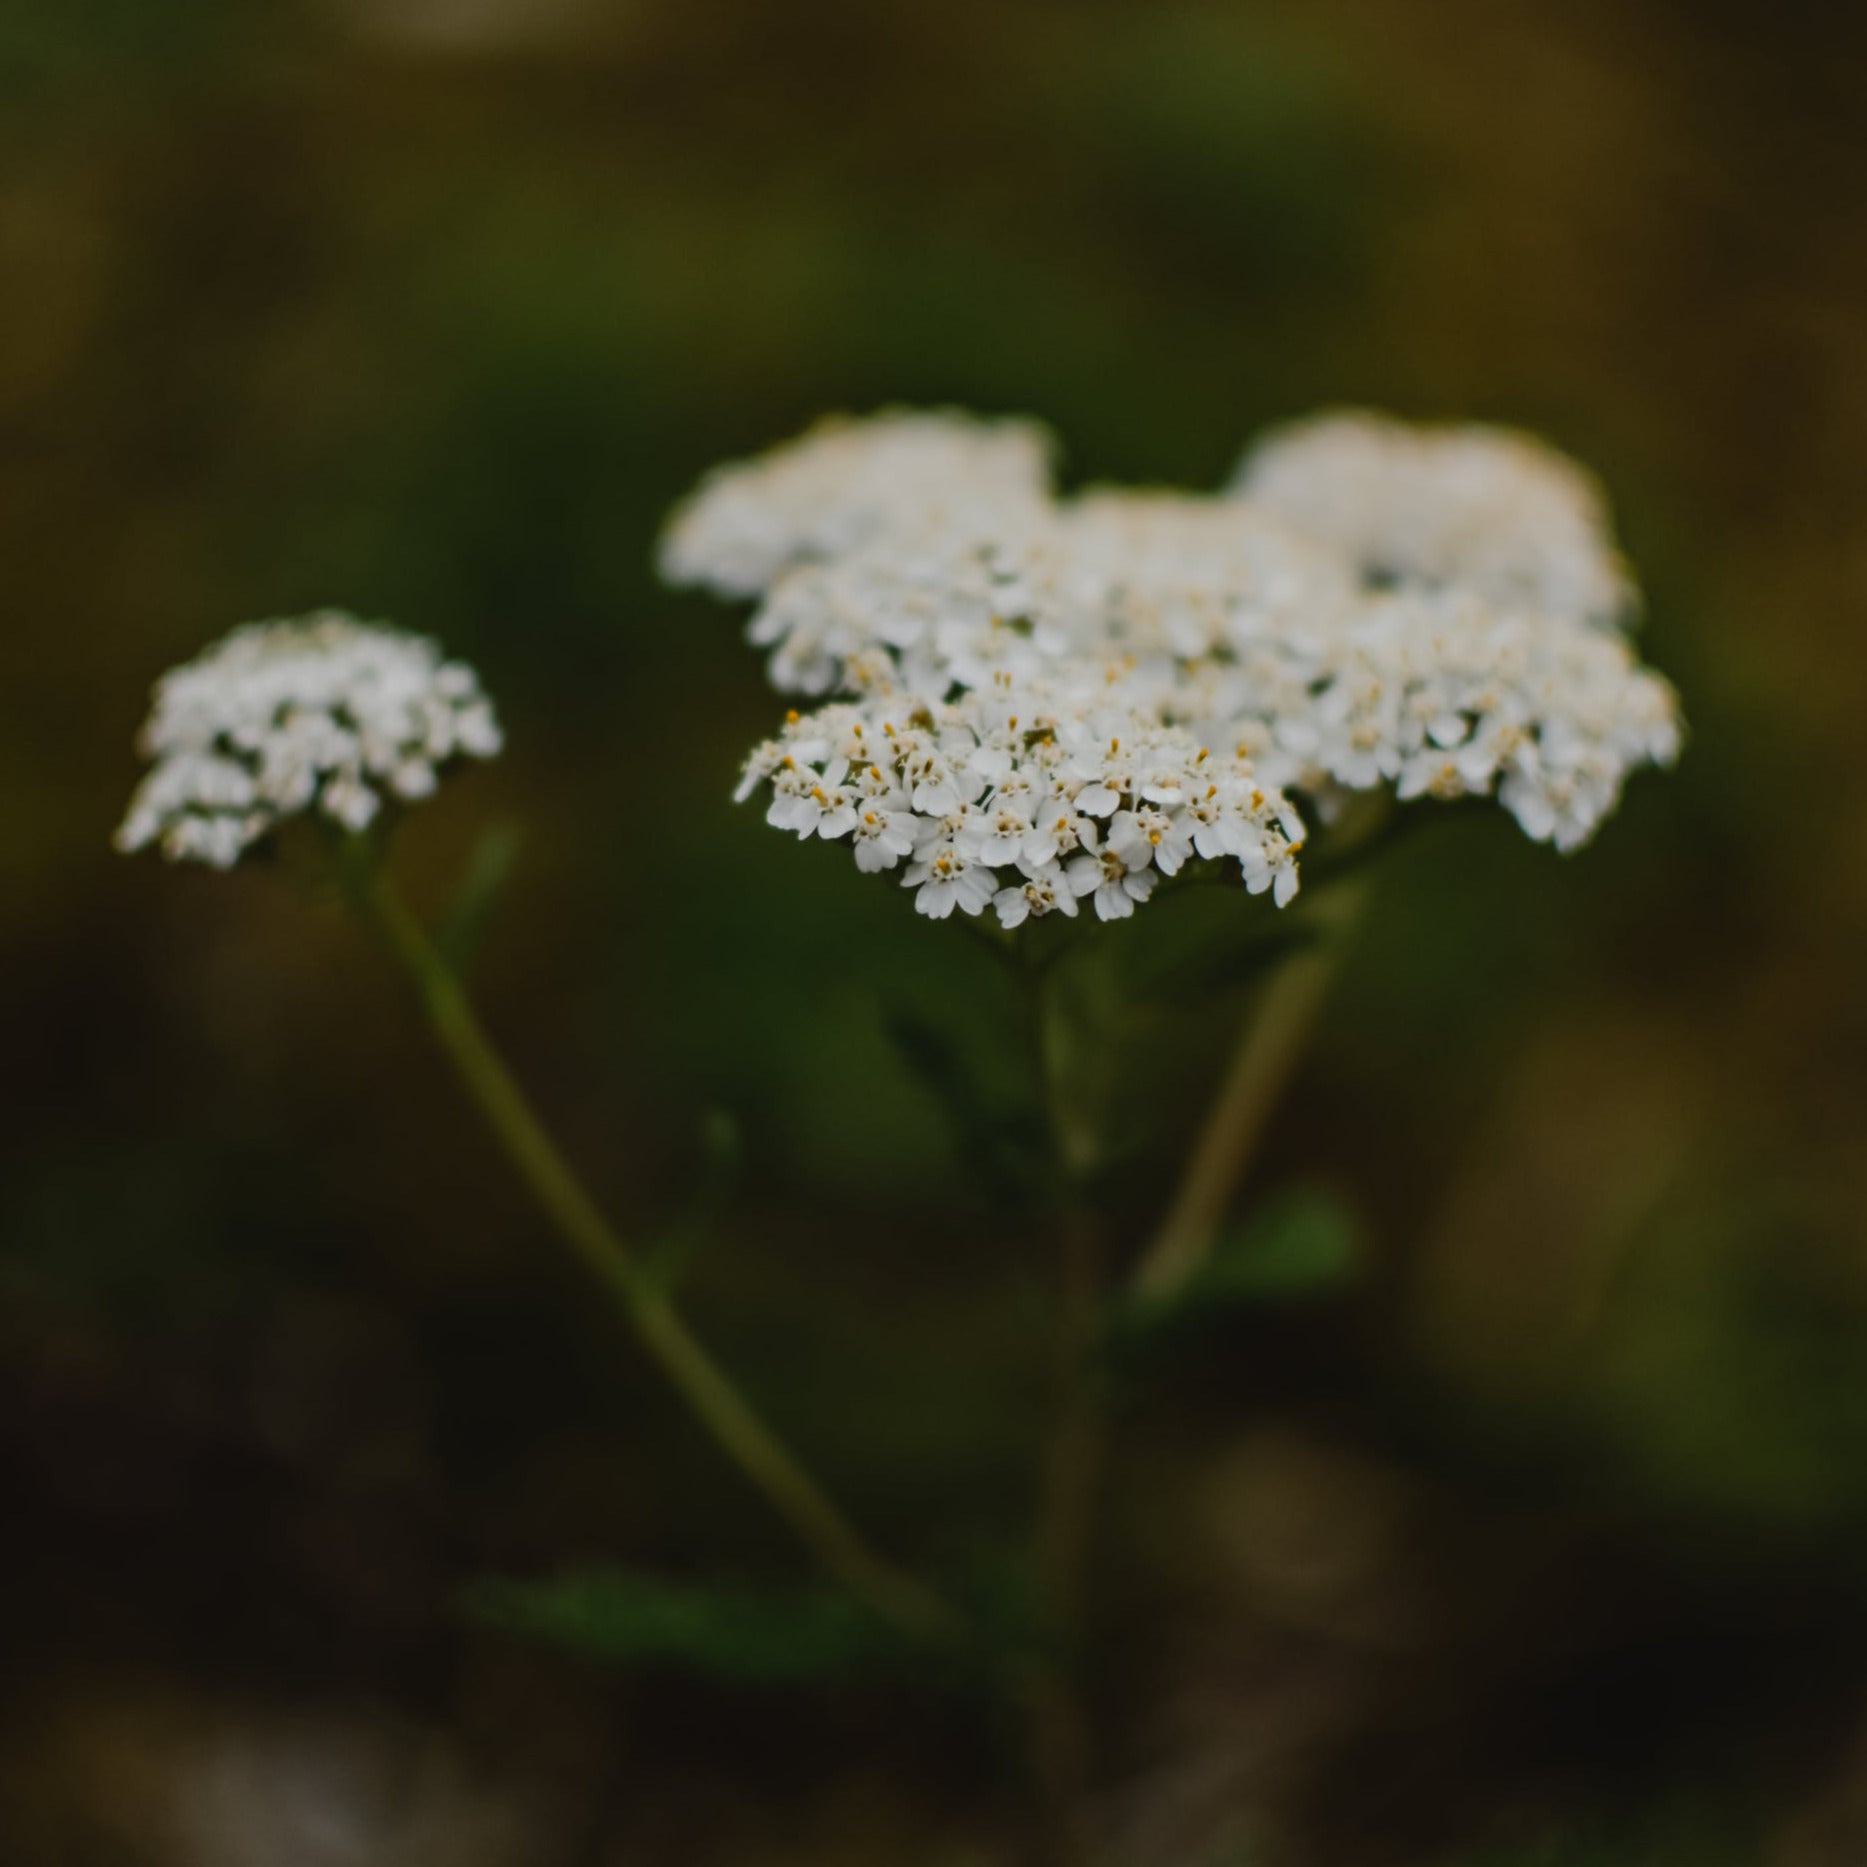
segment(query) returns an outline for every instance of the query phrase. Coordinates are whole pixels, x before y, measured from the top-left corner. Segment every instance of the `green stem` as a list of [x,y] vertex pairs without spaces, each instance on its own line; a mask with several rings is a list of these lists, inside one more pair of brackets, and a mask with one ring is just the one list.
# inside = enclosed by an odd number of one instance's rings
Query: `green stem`
[[572,1248],[614,1294],[642,1344],[725,1454],[758,1489],[831,1573],[881,1615],[917,1636],[958,1633],[958,1617],[936,1594],[876,1553],[781,1441],[775,1436],[690,1331],[670,1300],[608,1224],[535,1114],[478,1021],[456,977],[414,916],[379,873],[358,885],[356,897],[416,986],[435,1035],[522,1180]]
[[1338,883],[1315,910],[1329,920],[1321,943],[1286,960],[1246,1024],[1225,1079],[1204,1124],[1168,1210],[1132,1275],[1137,1295],[1158,1302],[1184,1287],[1211,1251],[1228,1208],[1255,1155],[1267,1121],[1308,1040],[1339,965],[1345,931],[1359,915],[1366,893],[1365,884],[1357,880]]
[[1106,1274],[1104,1232],[1084,1194],[1097,1149],[1094,1126],[1072,1102],[1067,1059],[1059,1056],[1057,1009],[1048,986],[1050,975],[1032,968],[1025,981],[1034,1055],[1050,1144],[1052,1195],[1058,1212],[1059,1284],[1054,1354],[1055,1410],[1045,1461],[1033,1552],[1038,1579],[1060,1649],[1057,1663],[1034,1682],[1031,1698],[1036,1755],[1049,1809],[1048,1853],[1062,1867],[1090,1858],[1091,1849],[1085,1811],[1090,1770],[1088,1722],[1071,1675],[1085,1607],[1086,1577],[1103,1456],[1103,1428],[1093,1357]]

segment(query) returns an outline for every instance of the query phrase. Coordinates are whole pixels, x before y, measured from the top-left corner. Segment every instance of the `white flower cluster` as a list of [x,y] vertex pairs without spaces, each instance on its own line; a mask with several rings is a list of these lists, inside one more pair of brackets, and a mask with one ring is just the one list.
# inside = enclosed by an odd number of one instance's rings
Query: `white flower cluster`
[[1605,497],[1592,475],[1531,435],[1493,426],[1417,426],[1371,413],[1345,411],[1318,416],[1274,430],[1248,450],[1233,479],[1234,492],[1341,552],[1368,584],[1463,590],[1499,605],[1620,628],[1638,607],[1638,591],[1613,541]]
[[791,715],[779,736],[759,746],[748,761],[738,796],[770,782],[769,821],[802,837],[849,838],[859,869],[903,871],[920,911],[936,918],[994,908],[1007,928],[1056,911],[1073,917],[1086,896],[1103,920],[1123,919],[1193,856],[1235,859],[1251,892],[1271,891],[1280,906],[1295,893],[1303,826],[1287,797],[1257,781],[1248,757],[1215,754],[1183,728],[1147,717],[1115,694],[1107,699],[1074,683],[1006,678],[941,702],[894,690]]
[[456,757],[491,758],[502,746],[499,726],[470,666],[443,659],[434,642],[332,611],[300,619],[251,624],[237,629],[194,660],[163,675],[138,746],[153,762],[116,837],[126,853],[157,842],[166,856],[226,867],[285,818],[314,809],[353,832],[367,827],[387,798],[412,802],[433,792],[441,768]]
[[755,750],[740,795],[769,782],[771,822],[801,835],[849,839],[864,870],[901,868],[925,913],[996,911],[1008,925],[1091,897],[1103,918],[1122,917],[1192,856],[1236,862],[1248,887],[1289,901],[1304,833],[1292,791],[1329,817],[1347,793],[1389,786],[1400,799],[1495,794],[1530,836],[1573,849],[1612,811],[1631,768],[1673,758],[1680,740],[1676,698],[1612,625],[1631,611],[1631,592],[1587,477],[1527,439],[1487,430],[1420,434],[1371,417],[1334,417],[1276,438],[1249,457],[1241,488],[1219,496],[1102,488],[1061,500],[1033,481],[1047,450],[1029,427],[975,424],[957,415],[890,415],[820,430],[760,461],[717,471],[680,512],[663,565],[674,578],[763,595],[750,627],[780,689],[836,699]]
[[903,523],[945,523],[961,531],[1043,509],[1049,497],[1049,438],[1039,424],[1021,421],[988,422],[951,412],[892,410],[866,420],[826,417],[799,439],[750,462],[729,464],[709,475],[671,519],[663,541],[661,567],[669,582],[704,585],[727,597],[752,597],[766,590],[783,570],[808,561],[834,558]]

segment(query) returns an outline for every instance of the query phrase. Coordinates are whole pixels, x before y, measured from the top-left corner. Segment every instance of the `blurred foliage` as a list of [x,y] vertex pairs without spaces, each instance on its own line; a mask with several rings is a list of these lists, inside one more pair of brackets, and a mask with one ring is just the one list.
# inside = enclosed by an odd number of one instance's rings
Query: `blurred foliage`
[[1154,1330],[1241,1301],[1288,1301],[1336,1291],[1352,1279],[1364,1249],[1362,1227],[1338,1194],[1319,1186],[1292,1186],[1258,1205],[1244,1221],[1223,1232],[1183,1288],[1164,1298],[1136,1303],[1133,1326]]
[[524,842],[524,830],[514,822],[495,822],[479,835],[436,932],[436,946],[451,970],[464,977],[487,933],[493,915],[516,870]]
[[[0,1155],[0,1822],[19,1861],[239,1862],[292,1792],[285,1766],[225,1840],[226,1732],[405,1720],[450,1770],[526,1816],[508,1853],[484,1807],[419,1846],[343,1805],[380,1859],[983,1863],[1016,1856],[1007,1741],[896,1681],[785,1697],[674,1667],[562,1665],[447,1611],[476,1575],[732,1573],[760,1603],[789,1599],[796,1555],[654,1383],[483,1146],[368,941],[276,873],[189,877],[110,855],[146,683],[233,621],[336,601],[431,631],[485,670],[511,749],[410,818],[397,849],[410,894],[463,942],[489,1025],[628,1231],[659,1239],[707,1336],[886,1546],[962,1573],[1023,1537],[1043,1421],[1053,1265],[994,1150],[1033,1109],[1029,1037],[1000,959],[822,847],[796,847],[726,800],[774,705],[730,617],[654,582],[655,528],[698,471],[834,408],[942,399],[1053,420],[1072,476],[1215,482],[1253,428],[1331,400],[1529,423],[1601,470],[1649,594],[1645,652],[1680,681],[1694,743],[1572,862],[1528,846],[1495,812],[1422,813],[1370,869],[1376,896],[1313,1054],[1268,1135],[1223,1302],[1160,1334],[1113,1455],[1091,1674],[1112,1862],[1250,1857],[1342,1867],[1849,1867],[1867,1855],[1867,990],[1866,297],[1861,25],[1828,9],[1481,0],[951,5],[560,0],[14,0],[0,8],[0,491],[11,620],[0,636],[0,1019],[12,1092]],[[1263,967],[1306,923],[1203,889],[1099,935],[1071,990],[1130,1004],[1090,1067],[1117,1164],[1096,1190],[1121,1237],[1146,1235]],[[783,1668],[783,1642],[662,1598],[617,1611],[628,1641]]]
[[680,1587],[656,1577],[606,1571],[545,1583],[484,1582],[468,1592],[464,1603],[469,1613],[493,1626],[549,1640],[583,1656],[618,1662],[674,1664],[741,1683],[780,1684],[877,1664],[880,1651],[894,1656],[900,1640],[843,1592],[820,1588],[779,1598],[720,1588]]

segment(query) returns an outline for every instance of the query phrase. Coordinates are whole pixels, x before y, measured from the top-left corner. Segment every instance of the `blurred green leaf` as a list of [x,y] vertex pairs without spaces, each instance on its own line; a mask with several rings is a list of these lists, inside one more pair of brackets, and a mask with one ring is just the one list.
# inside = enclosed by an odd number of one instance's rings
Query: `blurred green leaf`
[[64,97],[86,89],[156,91],[230,64],[229,50],[251,46],[251,23],[235,0],[204,0],[190,7],[150,7],[133,0],[11,0],[0,11],[0,92],[13,101]]
[[1332,1291],[1352,1279],[1361,1256],[1361,1229],[1357,1217],[1339,1194],[1318,1185],[1294,1188],[1271,1201],[1239,1229],[1223,1235],[1195,1281],[1196,1289],[1210,1299],[1303,1297]]
[[716,1108],[706,1111],[700,1125],[701,1158],[686,1209],[665,1230],[645,1261],[648,1274],[665,1288],[673,1286],[698,1251],[711,1239],[721,1216],[738,1188],[744,1153],[742,1129],[732,1111]]
[[884,1011],[884,1028],[896,1052],[916,1080],[933,1096],[950,1128],[957,1151],[999,1197],[1022,1203],[1030,1194],[1045,1144],[1035,1109],[1008,1107],[981,1082],[979,1074],[948,1031],[911,1009],[898,1007]]
[[623,1570],[601,1570],[534,1584],[488,1579],[469,1587],[463,1604],[474,1619],[602,1661],[665,1666],[744,1684],[778,1684],[815,1679],[876,1663],[899,1651],[902,1637],[849,1596],[824,1588],[766,1593],[721,1585],[685,1584]]
[[1284,913],[1271,908],[1268,898],[1253,898],[1241,887],[1220,880],[1215,865],[1212,874],[1164,892],[1154,917],[1158,924],[1120,944],[1119,990],[1129,999],[1183,999],[1250,984],[1284,960],[1316,943],[1322,931],[1302,910]]
[[479,838],[437,934],[437,945],[451,969],[458,975],[466,973],[485,935],[495,909],[515,869],[525,836],[517,824],[502,821],[489,825]]
[[1683,1797],[1672,1795],[1619,1820],[1600,1814],[1586,1815],[1565,1830],[1522,1845],[1460,1854],[1448,1867],[1750,1867],[1765,1857],[1765,1846],[1748,1811],[1712,1792]]
[[1109,1336],[1117,1350],[1136,1348],[1222,1310],[1245,1303],[1289,1303],[1328,1298],[1353,1281],[1365,1254],[1362,1226],[1352,1208],[1334,1190],[1302,1184],[1275,1195],[1237,1228],[1226,1231],[1185,1285],[1163,1297],[1133,1298],[1110,1319]]

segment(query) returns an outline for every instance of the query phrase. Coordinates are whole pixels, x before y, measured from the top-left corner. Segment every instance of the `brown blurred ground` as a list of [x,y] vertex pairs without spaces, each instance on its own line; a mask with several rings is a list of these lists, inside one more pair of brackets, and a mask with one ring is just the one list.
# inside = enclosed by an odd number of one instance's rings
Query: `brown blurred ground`
[[[1526,422],[1602,470],[1649,593],[1648,653],[1681,684],[1694,741],[1675,777],[1643,779],[1594,849],[1564,862],[1477,818],[1432,827],[1392,869],[1317,1052],[1277,1128],[1263,1181],[1322,1180],[1361,1215],[1368,1262],[1348,1292],[1215,1325],[1128,1397],[1099,1589],[1102,1818],[1112,1861],[1157,1867],[1262,1859],[1347,1867],[1847,1867],[1867,1857],[1867,795],[1867,34],[1826,7],[1345,0],[1302,7],[826,4],[10,0],[0,11],[0,530],[10,620],[0,635],[0,1016],[9,1091],[0,1174],[0,1861],[50,1863],[989,1863],[1016,1857],[1016,1751],[974,1704],[893,1684],[774,1692],[565,1658],[462,1621],[459,1584],[592,1562],[782,1581],[796,1560],[656,1387],[480,1147],[375,955],[334,914],[261,873],[211,881],[110,855],[147,682],[232,621],[333,601],[435,632],[480,664],[509,721],[511,754],[419,816],[402,852],[412,891],[435,903],[489,819],[522,826],[521,866],[478,970],[487,1015],[613,1206],[641,1226],[681,1206],[710,1106],[738,1117],[749,1165],[692,1301],[778,1415],[893,1545],[949,1565],[991,1559],[1019,1530],[1035,1433],[1044,1271],[888,1048],[878,1002],[930,1009],[990,1068],[1001,1014],[990,972],[834,862],[785,847],[723,798],[772,705],[729,618],[653,585],[658,518],[699,469],[834,408],[923,399],[1042,414],[1066,436],[1071,475],[1216,481],[1252,428],[1327,401]],[[1222,1017],[1176,1024],[1150,1116],[1183,1134]],[[675,773],[701,801],[678,815],[636,803]]]

